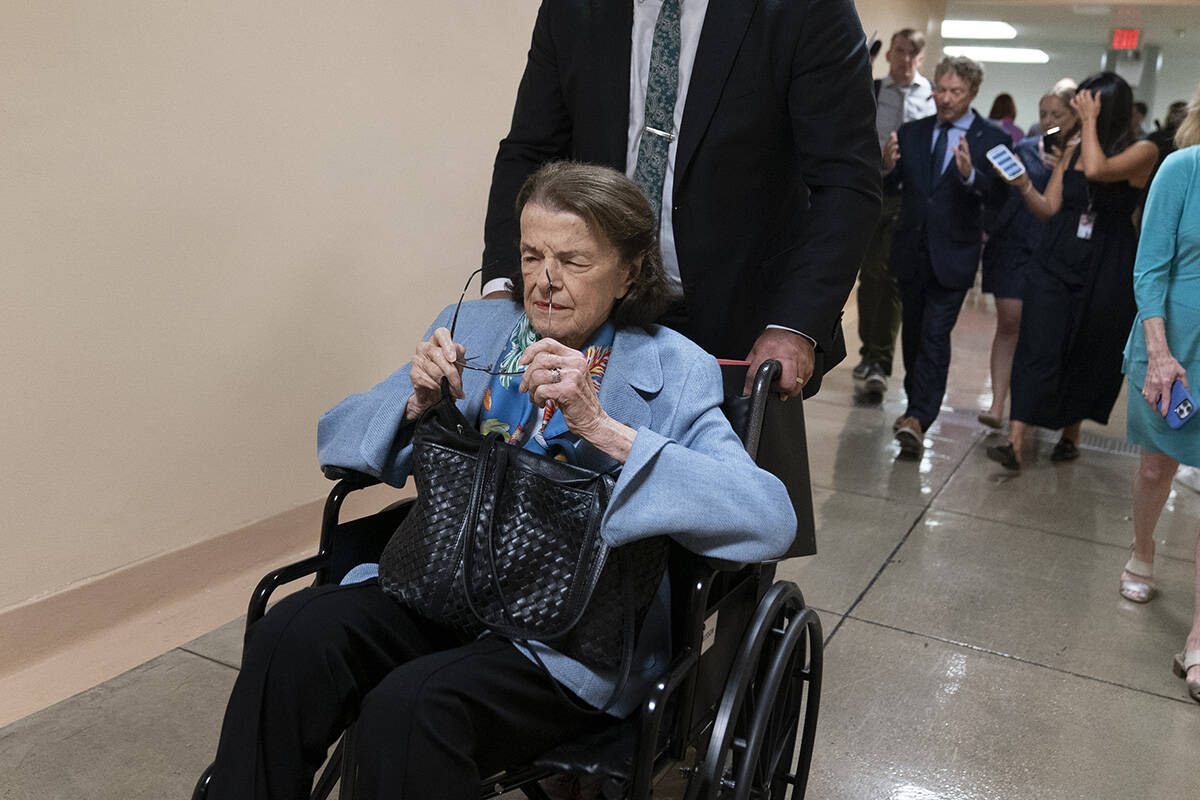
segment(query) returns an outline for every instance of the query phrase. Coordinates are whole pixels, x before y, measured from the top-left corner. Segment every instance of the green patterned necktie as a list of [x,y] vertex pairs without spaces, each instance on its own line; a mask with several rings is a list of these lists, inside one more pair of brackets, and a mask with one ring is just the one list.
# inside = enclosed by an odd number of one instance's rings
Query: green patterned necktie
[[661,219],[661,201],[668,160],[669,145],[674,139],[674,116],[678,87],[680,44],[680,0],[663,0],[654,31],[647,83],[644,122],[633,179],[648,199],[657,219]]

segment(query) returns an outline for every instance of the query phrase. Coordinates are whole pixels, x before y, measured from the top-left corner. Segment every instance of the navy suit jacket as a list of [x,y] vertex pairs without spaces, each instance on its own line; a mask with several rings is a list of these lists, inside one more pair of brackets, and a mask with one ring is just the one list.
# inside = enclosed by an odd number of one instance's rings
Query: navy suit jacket
[[1008,188],[986,158],[986,151],[999,144],[1011,145],[1011,139],[1005,131],[976,113],[975,120],[965,135],[975,170],[975,181],[967,187],[953,158],[937,180],[930,182],[935,115],[907,123],[897,131],[901,160],[887,178],[889,185],[901,184],[902,194],[900,217],[895,230],[890,265],[893,274],[903,283],[921,279],[925,261],[922,250],[927,249],[934,276],[941,285],[950,289],[967,289],[973,284],[981,253],[985,215],[995,214],[1006,200]]
[[[828,370],[845,356],[839,319],[879,212],[879,157],[869,61],[861,25],[851,0],[709,0],[679,133],[673,188],[673,228],[689,320],[687,334],[708,351],[722,357],[743,358],[767,323],[805,332],[818,342],[818,369]],[[633,0],[542,0],[508,136],[500,144],[494,168],[485,228],[485,279],[507,276],[519,268],[514,200],[524,179],[545,161],[566,158],[626,169]]]

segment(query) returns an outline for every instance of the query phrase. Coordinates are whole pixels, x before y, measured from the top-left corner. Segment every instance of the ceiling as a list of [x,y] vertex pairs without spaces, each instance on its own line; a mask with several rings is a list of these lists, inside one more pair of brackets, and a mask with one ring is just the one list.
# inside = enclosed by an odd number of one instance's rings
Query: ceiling
[[949,19],[989,19],[1007,21],[1019,30],[1017,39],[1004,42],[990,42],[999,45],[1041,47],[1070,44],[1102,46],[1111,41],[1113,28],[1141,28],[1141,44],[1200,49],[1200,2],[1183,3],[1127,2],[1108,4],[1086,3],[1048,3],[1035,0],[1011,0],[1001,3],[979,0],[949,0],[945,16]]

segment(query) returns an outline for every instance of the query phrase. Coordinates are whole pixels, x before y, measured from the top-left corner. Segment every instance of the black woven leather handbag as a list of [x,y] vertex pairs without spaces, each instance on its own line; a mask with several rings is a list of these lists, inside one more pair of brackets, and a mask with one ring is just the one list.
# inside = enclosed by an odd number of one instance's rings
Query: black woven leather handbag
[[380,585],[415,613],[472,637],[487,629],[517,641],[539,641],[591,667],[627,674],[643,619],[665,572],[668,544],[663,536],[642,540],[612,549],[600,537],[600,522],[614,487],[614,478],[504,443],[497,434],[482,436],[463,418],[444,384],[442,399],[418,418],[412,438],[412,470],[418,493],[417,502],[385,547],[380,560]]

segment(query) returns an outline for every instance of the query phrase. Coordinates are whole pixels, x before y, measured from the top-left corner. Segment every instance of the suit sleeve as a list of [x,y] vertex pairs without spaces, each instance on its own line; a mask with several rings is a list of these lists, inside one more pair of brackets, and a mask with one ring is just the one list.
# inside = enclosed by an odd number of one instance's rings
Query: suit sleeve
[[510,276],[518,267],[519,225],[514,210],[516,196],[526,178],[544,162],[569,155],[572,136],[572,121],[562,91],[552,24],[554,0],[543,0],[536,20],[526,67],[519,86],[510,132],[500,143],[494,165],[484,229],[483,282]]
[[872,79],[865,37],[851,0],[814,0],[807,4],[792,59],[788,104],[800,174],[810,193],[810,209],[795,221],[798,245],[790,258],[782,261],[775,274],[765,275],[767,289],[763,301],[768,321],[810,334],[821,349],[829,351],[840,314],[855,280],[870,235],[880,215],[880,151],[876,132]]
[[658,430],[639,428],[602,523],[603,537],[613,546],[656,535],[668,535],[694,553],[743,563],[766,560],[782,554],[795,538],[796,520],[787,491],[778,478],[757,466],[746,452],[720,408],[723,390],[719,368],[712,357],[702,353],[694,360],[671,419]]

